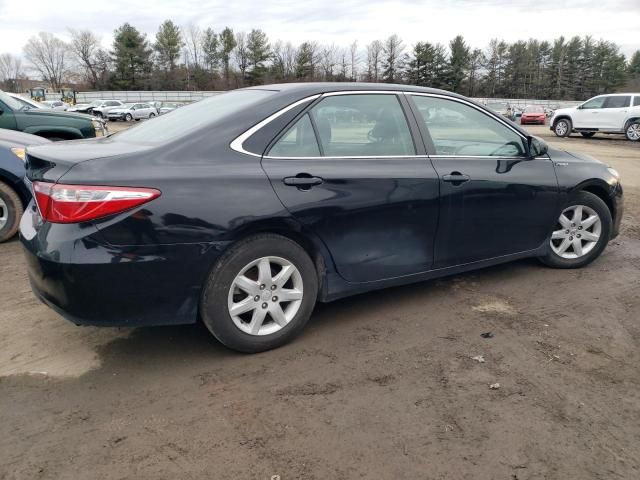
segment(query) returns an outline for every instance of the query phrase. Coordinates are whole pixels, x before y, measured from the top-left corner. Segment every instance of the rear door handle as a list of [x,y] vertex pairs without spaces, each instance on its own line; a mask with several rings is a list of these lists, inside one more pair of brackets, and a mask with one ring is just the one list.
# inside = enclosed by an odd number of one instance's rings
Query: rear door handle
[[451,174],[445,175],[442,178],[443,181],[452,183],[455,185],[459,185],[463,183],[468,182],[471,178],[467,175],[462,174],[459,172],[452,172]]
[[286,177],[283,179],[283,183],[288,186],[294,186],[300,189],[308,189],[314,186],[322,184],[324,180],[320,177],[312,176],[308,174],[299,174],[293,177]]

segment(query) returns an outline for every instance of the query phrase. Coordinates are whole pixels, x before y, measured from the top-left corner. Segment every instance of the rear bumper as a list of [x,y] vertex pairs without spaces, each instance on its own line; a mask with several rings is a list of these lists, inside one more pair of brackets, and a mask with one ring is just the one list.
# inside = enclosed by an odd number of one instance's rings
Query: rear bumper
[[102,242],[99,231],[92,225],[67,225],[45,224],[36,229],[32,223],[40,218],[29,206],[21,222],[21,238],[27,262],[29,279],[34,294],[47,305],[72,322],[79,325],[120,326],[139,326],[196,323],[200,294],[210,267],[221,252],[214,245],[190,244],[125,247],[108,245]]

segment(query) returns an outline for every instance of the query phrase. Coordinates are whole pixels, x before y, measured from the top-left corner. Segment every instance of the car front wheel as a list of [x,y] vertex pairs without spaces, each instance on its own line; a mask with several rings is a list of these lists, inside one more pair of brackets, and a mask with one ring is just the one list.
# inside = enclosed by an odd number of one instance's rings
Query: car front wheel
[[625,135],[628,140],[633,141],[640,141],[640,120],[637,120],[630,123],[625,130]]
[[557,220],[549,239],[549,248],[547,254],[540,259],[547,265],[556,268],[578,268],[589,264],[599,256],[607,245],[610,235],[612,224],[612,218],[609,209],[602,199],[589,192],[581,191],[574,195],[562,211]]
[[300,333],[309,319],[315,304],[318,286],[317,274],[313,262],[304,249],[288,238],[272,234],[260,234],[241,241],[222,256],[212,270],[202,296],[200,304],[200,312],[203,322],[215,337],[227,347],[241,352],[252,353],[273,349],[286,343]]
[[0,243],[7,241],[15,235],[18,229],[21,216],[23,212],[23,206],[19,197],[13,189],[4,183],[0,182]]
[[566,137],[570,135],[572,129],[572,125],[570,120],[566,119],[560,119],[555,123],[554,128],[554,133],[559,137]]
[[125,121],[129,122],[132,121],[133,118],[131,114],[126,114],[124,118],[125,120]]

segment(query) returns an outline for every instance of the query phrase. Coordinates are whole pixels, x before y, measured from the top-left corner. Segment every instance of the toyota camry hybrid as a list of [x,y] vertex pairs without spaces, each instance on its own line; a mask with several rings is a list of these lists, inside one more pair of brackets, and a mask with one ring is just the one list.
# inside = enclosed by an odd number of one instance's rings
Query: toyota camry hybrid
[[616,171],[590,157],[551,148],[507,119],[457,94],[405,85],[308,83],[247,88],[217,95],[108,137],[27,148],[27,176],[35,195],[20,224],[33,292],[44,302],[76,324],[111,326],[186,324],[202,320],[215,337],[232,349],[253,353],[276,347],[295,337],[305,326],[317,301],[324,302],[367,291],[429,279],[527,257],[539,257],[548,267],[579,268],[594,260],[618,232],[622,211],[622,188]]

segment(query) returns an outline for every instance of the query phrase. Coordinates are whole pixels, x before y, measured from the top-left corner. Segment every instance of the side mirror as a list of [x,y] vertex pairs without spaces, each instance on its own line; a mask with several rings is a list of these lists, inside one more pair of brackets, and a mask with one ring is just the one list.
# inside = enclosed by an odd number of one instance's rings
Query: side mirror
[[532,158],[545,155],[548,153],[548,145],[541,138],[534,136],[528,136],[528,146],[529,156]]

